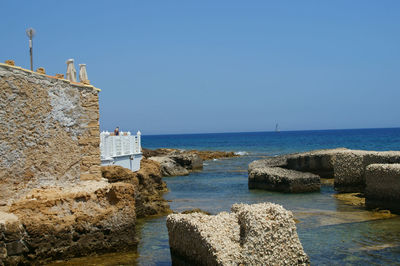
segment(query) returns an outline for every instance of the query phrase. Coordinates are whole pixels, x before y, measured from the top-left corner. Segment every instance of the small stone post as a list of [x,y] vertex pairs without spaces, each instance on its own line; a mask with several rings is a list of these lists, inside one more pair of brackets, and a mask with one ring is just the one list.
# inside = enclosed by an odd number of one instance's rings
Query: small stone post
[[79,64],[80,68],[79,74],[79,78],[80,82],[86,84],[90,84],[90,80],[89,82],[88,77],[86,69],[86,64]]
[[137,135],[138,145],[138,152],[141,152],[141,132],[139,131],[137,131]]
[[66,79],[70,81],[75,82],[77,81],[76,76],[76,71],[74,65],[74,59],[68,59],[66,63],[67,63],[67,68]]

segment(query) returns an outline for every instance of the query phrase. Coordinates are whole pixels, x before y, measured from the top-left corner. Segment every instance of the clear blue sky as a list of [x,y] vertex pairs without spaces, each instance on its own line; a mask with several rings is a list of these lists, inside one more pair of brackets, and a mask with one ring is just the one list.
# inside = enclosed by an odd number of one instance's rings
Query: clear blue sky
[[400,127],[400,0],[287,1],[187,1],[144,1],[2,1],[0,10],[2,15],[0,50],[0,61],[13,58],[18,66],[29,68],[28,40],[25,34],[25,28],[34,27],[37,32],[34,42],[34,67],[43,66],[49,74],[66,72],[66,59],[74,57],[77,68],[79,63],[86,63],[89,77],[93,85],[102,89],[100,100],[101,129],[112,129],[118,124],[122,130],[140,130],[145,134],[217,132],[272,131],[278,121],[281,130]]

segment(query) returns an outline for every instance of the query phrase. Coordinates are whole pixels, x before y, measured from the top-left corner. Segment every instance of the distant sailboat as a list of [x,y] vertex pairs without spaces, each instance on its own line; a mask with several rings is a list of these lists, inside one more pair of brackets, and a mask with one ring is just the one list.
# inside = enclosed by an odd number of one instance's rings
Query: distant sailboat
[[280,131],[278,127],[279,125],[280,124],[276,123],[275,132],[279,133]]

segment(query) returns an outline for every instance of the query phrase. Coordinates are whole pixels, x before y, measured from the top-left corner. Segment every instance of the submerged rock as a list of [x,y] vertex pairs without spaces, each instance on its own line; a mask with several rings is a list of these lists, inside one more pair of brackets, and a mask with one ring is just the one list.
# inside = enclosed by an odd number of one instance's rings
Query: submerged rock
[[167,223],[170,246],[173,262],[179,258],[194,264],[207,265],[309,265],[309,259],[303,249],[298,237],[292,212],[285,210],[282,206],[270,203],[262,203],[253,205],[239,204],[233,204],[231,213],[223,212],[215,216],[198,213],[186,214],[172,214],[167,217]]

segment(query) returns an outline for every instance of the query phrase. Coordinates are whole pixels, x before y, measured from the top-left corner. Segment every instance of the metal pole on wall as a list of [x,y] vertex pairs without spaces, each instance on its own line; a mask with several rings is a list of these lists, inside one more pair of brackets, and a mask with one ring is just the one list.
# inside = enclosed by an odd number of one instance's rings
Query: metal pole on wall
[[31,71],[33,71],[33,42],[32,40],[36,32],[35,31],[33,28],[30,28],[26,30],[26,33],[29,38],[30,57],[30,63]]

